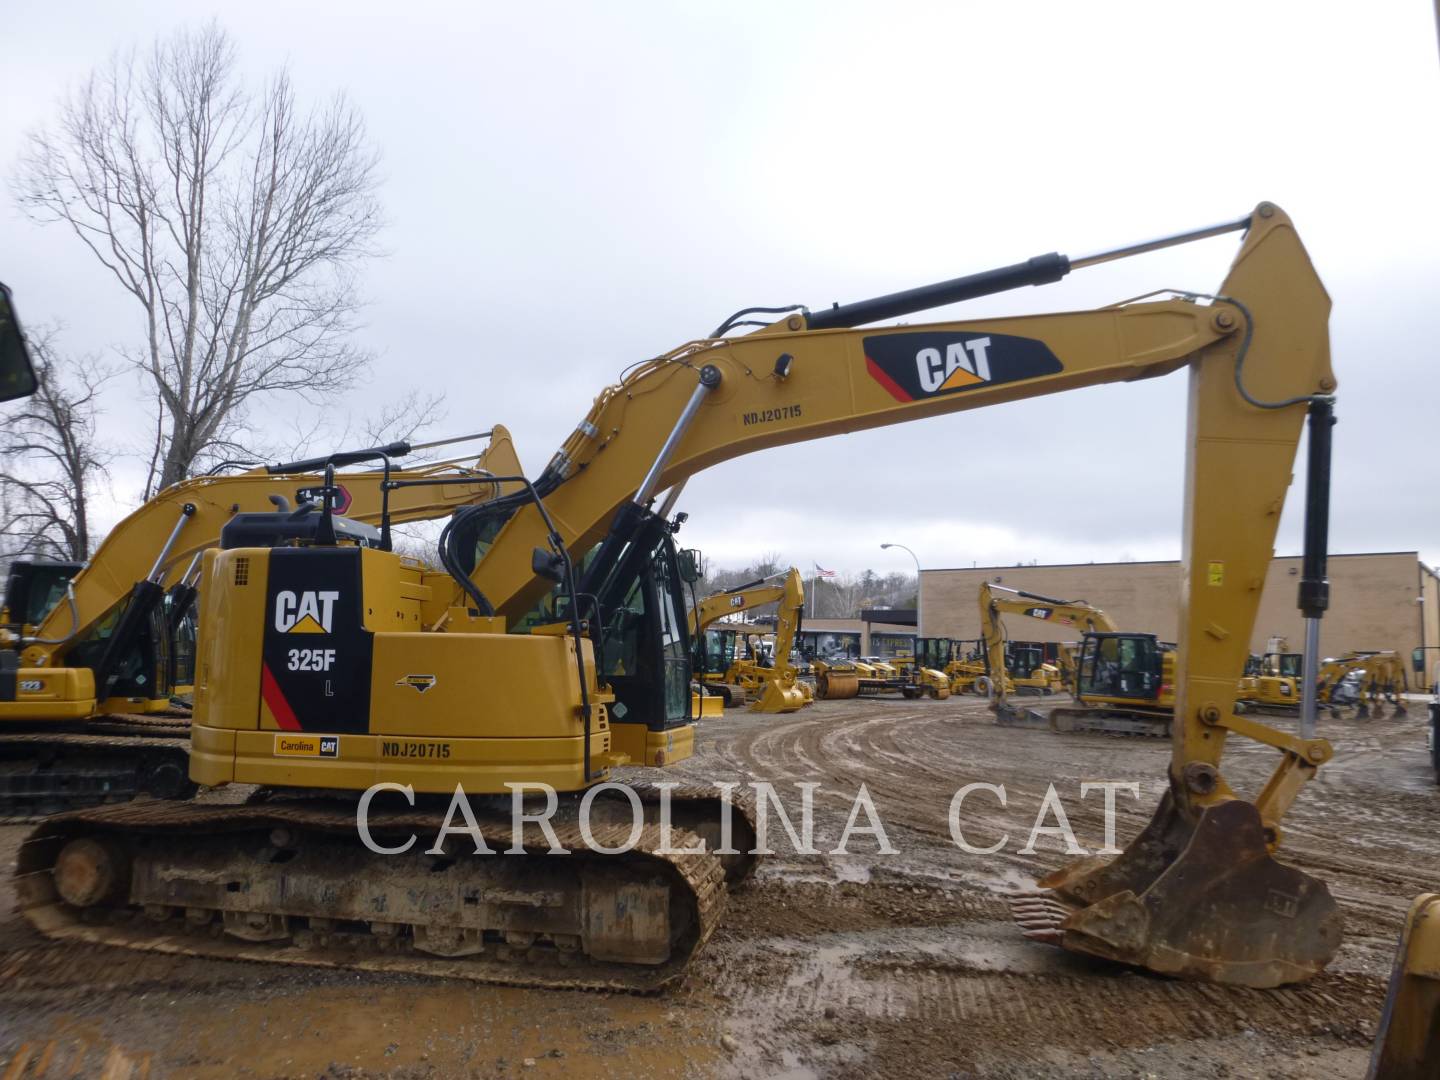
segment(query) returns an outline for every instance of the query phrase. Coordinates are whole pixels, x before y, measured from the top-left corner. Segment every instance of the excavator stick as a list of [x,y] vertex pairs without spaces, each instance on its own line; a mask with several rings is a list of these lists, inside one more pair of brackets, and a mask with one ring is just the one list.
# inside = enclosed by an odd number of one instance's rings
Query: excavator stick
[[1414,899],[1403,927],[1367,1075],[1370,1080],[1415,1080],[1434,1077],[1440,1069],[1440,894],[1427,893]]
[[1343,920],[1325,884],[1270,856],[1259,814],[1253,804],[1236,799],[1207,807],[1194,822],[1185,820],[1172,791],[1166,793],[1149,825],[1123,853],[1111,860],[1087,859],[1039,880],[1038,890],[1011,898],[1013,914],[1028,937],[1057,944],[1070,950],[1144,968],[1173,977],[1265,988],[1306,980],[1322,970],[1340,946]]

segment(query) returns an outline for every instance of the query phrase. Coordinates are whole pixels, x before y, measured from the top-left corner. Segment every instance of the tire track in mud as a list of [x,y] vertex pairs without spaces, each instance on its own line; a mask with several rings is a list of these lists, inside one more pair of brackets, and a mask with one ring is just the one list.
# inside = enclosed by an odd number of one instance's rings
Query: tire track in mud
[[[1332,969],[1303,986],[1264,991],[1165,980],[1023,941],[987,885],[1022,882],[1068,861],[1053,837],[1041,841],[1034,856],[1019,855],[1048,785],[1054,783],[1081,844],[1096,849],[1104,830],[1102,797],[1079,798],[1081,780],[1137,780],[1141,797],[1117,799],[1116,838],[1121,847],[1147,823],[1166,782],[1171,746],[1162,740],[1053,733],[996,726],[982,701],[819,703],[781,722],[729,724],[713,732],[715,755],[684,763],[698,774],[719,763],[737,775],[772,782],[783,793],[795,781],[820,781],[816,827],[841,824],[855,790],[864,782],[902,855],[893,859],[872,856],[868,897],[890,882],[943,881],[949,911],[925,909],[934,921],[910,923],[911,937],[876,924],[859,924],[846,904],[829,905],[815,885],[790,897],[797,914],[785,916],[786,859],[757,885],[761,897],[738,907],[704,972],[736,1016],[752,1018],[758,1047],[772,1055],[793,1044],[796,1030],[825,1031],[827,1024],[854,1025],[881,1041],[928,1027],[978,1051],[961,1059],[1041,1064],[1045,1046],[1087,1050],[1233,1037],[1242,1028],[1280,1039],[1330,1030],[1359,1046],[1378,1015],[1396,934],[1413,893],[1440,886],[1440,794],[1392,778],[1425,765],[1421,733],[1418,766],[1410,760],[1418,729],[1402,720],[1322,723],[1338,755],[1303,792],[1287,816],[1282,858],[1330,884],[1347,922],[1347,942]],[[986,844],[1008,831],[1011,844],[995,857],[970,856],[952,843],[947,818],[950,798],[972,780],[1006,785],[1006,807],[983,791],[965,803],[963,824],[973,843]],[[1231,736],[1223,769],[1241,794],[1257,792],[1277,762],[1276,750]],[[765,1034],[776,1016],[787,1016],[786,1030]]]
[[[898,952],[894,934],[832,936],[816,941],[774,941],[734,950],[711,984],[738,1017],[748,1020],[762,1052],[785,1046],[796,1028],[829,1020],[863,1032],[892,1024],[923,1025],[1013,1062],[1038,1061],[1030,1052],[1057,1047],[1083,1051],[1219,1038],[1243,1029],[1278,1036],[1310,1034],[1318,1023],[1362,1040],[1384,997],[1383,979],[1329,974],[1304,987],[1258,990],[1169,981],[1067,957],[1053,973],[988,969],[969,960],[924,947]],[[774,1030],[774,1016],[786,1016],[784,1031]]]

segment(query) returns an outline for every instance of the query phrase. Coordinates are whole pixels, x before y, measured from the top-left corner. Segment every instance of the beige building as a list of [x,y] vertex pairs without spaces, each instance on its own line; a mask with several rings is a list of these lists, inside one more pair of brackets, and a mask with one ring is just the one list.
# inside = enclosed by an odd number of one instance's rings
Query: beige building
[[[921,585],[925,634],[967,639],[979,637],[978,590],[982,580],[1059,599],[1084,600],[1106,611],[1122,629],[1149,632],[1171,642],[1176,639],[1180,578],[1178,561],[941,569],[923,571]],[[1332,603],[1321,625],[1321,655],[1336,655],[1349,650],[1393,650],[1408,658],[1416,648],[1425,648],[1425,668],[1431,677],[1412,677],[1412,686],[1428,687],[1440,661],[1440,579],[1413,551],[1330,555],[1328,565]],[[1292,651],[1299,651],[1303,642],[1302,618],[1295,605],[1301,561],[1299,556],[1272,559],[1250,648],[1261,653],[1270,635],[1286,637]],[[1018,616],[1008,616],[1006,626],[1010,637],[1021,640],[1053,641],[1075,636],[1073,630]]]

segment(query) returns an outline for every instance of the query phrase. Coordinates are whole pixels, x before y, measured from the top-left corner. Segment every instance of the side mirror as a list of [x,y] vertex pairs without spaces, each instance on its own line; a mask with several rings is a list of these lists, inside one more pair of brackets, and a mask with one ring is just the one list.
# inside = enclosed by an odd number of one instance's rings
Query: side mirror
[[9,290],[0,283],[0,402],[26,397],[33,395],[38,387],[34,371],[14,309]]
[[701,580],[702,575],[701,568],[702,559],[701,554],[697,549],[682,549],[677,554],[677,564],[679,574],[682,580],[688,584],[693,584]]
[[565,576],[564,567],[564,561],[561,556],[544,548],[537,547],[532,550],[532,572],[539,576],[558,584],[563,582]]

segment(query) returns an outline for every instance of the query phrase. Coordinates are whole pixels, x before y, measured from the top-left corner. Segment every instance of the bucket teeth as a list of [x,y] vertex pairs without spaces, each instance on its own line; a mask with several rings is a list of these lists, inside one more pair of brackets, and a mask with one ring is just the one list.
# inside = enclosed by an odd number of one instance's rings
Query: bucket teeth
[[1342,925],[1337,907],[1324,884],[1273,858],[1267,850],[1264,828],[1255,805],[1237,799],[1205,808],[1194,821],[1178,810],[1173,792],[1166,794],[1149,826],[1115,860],[1087,859],[1042,879],[1040,895],[1023,890],[1008,898],[1014,918],[1027,938],[1062,946],[1068,950],[1139,967],[1174,977],[1262,988],[1302,982],[1323,969],[1341,943]]
[[1053,944],[1060,944],[1063,937],[1062,925],[1074,909],[1063,902],[1053,890],[1015,890],[1006,897],[1013,919],[1027,938]]

